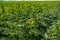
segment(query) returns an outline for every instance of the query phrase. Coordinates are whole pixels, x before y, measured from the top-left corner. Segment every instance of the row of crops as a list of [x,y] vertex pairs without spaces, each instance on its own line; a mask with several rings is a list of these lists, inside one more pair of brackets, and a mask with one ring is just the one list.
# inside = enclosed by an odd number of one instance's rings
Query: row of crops
[[59,39],[60,35],[60,2],[0,2],[0,40],[60,40],[60,37]]

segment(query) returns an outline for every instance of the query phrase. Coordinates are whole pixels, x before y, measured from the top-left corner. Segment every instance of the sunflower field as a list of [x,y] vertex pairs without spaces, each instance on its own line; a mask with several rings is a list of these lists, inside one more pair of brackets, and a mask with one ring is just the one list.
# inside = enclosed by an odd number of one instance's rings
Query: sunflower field
[[58,1],[52,2],[51,0],[50,2],[44,1],[46,2],[40,1],[42,2],[35,1],[31,2],[33,1],[28,2],[30,1],[24,1],[26,2],[21,1],[19,2],[0,2],[0,40],[60,40],[60,2]]

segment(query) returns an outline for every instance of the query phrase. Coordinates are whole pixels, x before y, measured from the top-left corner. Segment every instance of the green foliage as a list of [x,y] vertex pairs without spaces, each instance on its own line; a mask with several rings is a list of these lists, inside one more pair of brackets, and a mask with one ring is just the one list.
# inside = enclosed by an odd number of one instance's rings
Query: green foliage
[[59,19],[60,21],[60,10],[59,12],[60,8],[60,5],[59,7],[60,3],[59,2],[55,2],[49,3],[51,2],[47,3],[49,2],[0,2],[0,40],[60,40],[59,38],[60,36],[59,37],[60,31],[59,32],[60,28],[60,24],[59,26],[60,22]]

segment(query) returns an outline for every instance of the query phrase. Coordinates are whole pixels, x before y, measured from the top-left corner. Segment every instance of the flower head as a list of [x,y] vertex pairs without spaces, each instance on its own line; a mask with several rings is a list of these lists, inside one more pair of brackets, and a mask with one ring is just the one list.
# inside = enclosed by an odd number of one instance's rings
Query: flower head
[[28,23],[30,24],[33,24],[34,22],[34,20],[32,19],[28,19]]

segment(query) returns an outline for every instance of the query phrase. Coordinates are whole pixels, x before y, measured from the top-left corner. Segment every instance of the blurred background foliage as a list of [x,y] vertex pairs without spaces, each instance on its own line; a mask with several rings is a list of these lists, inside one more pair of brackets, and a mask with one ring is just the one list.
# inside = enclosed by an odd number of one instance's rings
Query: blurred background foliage
[[60,0],[0,0],[1,1],[60,1]]
[[59,39],[60,35],[60,2],[0,2],[0,40],[60,40],[60,37]]

